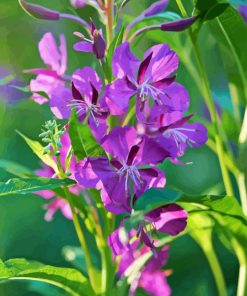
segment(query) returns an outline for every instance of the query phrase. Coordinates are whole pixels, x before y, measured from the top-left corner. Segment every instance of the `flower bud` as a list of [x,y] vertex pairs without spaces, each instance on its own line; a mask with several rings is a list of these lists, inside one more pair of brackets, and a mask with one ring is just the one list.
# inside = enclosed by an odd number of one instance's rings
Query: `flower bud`
[[46,20],[59,20],[60,18],[60,13],[54,10],[49,9],[42,6],[30,3],[27,2],[23,0],[19,0],[19,3],[25,12],[35,18]]
[[196,16],[192,16],[194,17],[191,17],[175,21],[164,23],[160,25],[161,30],[166,31],[182,31],[188,28],[196,21],[197,17]]

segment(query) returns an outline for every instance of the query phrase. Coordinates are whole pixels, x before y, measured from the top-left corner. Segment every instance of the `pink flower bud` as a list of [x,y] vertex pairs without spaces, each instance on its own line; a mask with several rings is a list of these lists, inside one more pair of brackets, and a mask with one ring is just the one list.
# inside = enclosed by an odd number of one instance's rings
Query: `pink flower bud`
[[30,3],[27,2],[23,0],[19,0],[19,3],[25,12],[33,17],[40,19],[47,20],[59,20],[60,18],[60,13],[54,10],[49,9],[42,6]]

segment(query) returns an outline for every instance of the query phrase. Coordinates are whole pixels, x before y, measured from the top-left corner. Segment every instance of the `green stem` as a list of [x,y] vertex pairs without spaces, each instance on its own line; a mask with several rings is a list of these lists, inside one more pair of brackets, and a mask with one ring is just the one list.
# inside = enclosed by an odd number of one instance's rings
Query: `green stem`
[[206,244],[200,244],[204,251],[204,253],[207,259],[214,277],[218,292],[218,295],[221,296],[227,296],[227,290],[226,288],[224,279],[220,264],[213,248],[211,239],[210,241],[209,239]]
[[246,283],[247,275],[247,260],[246,253],[244,249],[238,242],[236,239],[232,238],[232,244],[238,259],[239,263],[239,275],[238,279],[237,296],[246,296],[247,290],[247,281]]
[[91,285],[93,290],[95,291],[95,289],[97,286],[96,276],[95,275],[93,266],[91,261],[90,256],[84,235],[82,230],[80,224],[75,208],[74,204],[69,191],[68,188],[64,188],[65,193],[68,201],[69,202],[72,213],[74,227],[75,229],[85,257],[88,273]]
[[114,0],[105,0],[106,14],[106,25],[107,43],[107,47],[108,49],[113,39],[114,31],[113,31],[114,13]]
[[[217,117],[217,114],[213,99],[211,92],[208,78],[202,62],[200,52],[193,34],[191,30],[189,30],[189,34],[197,63],[201,78],[202,86],[203,84],[205,102],[209,110],[211,120],[215,130],[215,138],[216,148],[217,152],[223,180],[227,195],[233,196],[234,194],[230,178],[229,173],[225,164],[224,159],[224,151],[223,142],[220,135],[220,123]],[[187,14],[185,10],[181,0],[176,0],[178,6],[183,16],[187,18]]]

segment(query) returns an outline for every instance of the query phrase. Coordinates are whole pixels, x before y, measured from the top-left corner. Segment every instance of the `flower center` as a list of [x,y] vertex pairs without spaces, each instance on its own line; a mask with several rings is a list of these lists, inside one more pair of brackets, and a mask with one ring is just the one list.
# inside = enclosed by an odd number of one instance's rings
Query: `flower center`
[[98,125],[99,127],[99,122],[95,115],[97,115],[95,114],[101,115],[101,112],[100,107],[97,106],[93,104],[89,105],[84,101],[75,99],[72,99],[69,104],[66,105],[69,107],[75,107],[77,111],[76,112],[79,117],[81,114],[90,113],[97,127]]
[[137,167],[136,166],[132,164],[133,165],[126,165],[128,164],[124,161],[123,160],[122,166],[117,172],[117,174],[121,176],[125,175],[125,189],[127,192],[128,186],[128,181],[130,177],[133,181],[135,185],[138,185],[141,181],[141,176],[139,172]]
[[159,105],[163,103],[162,102],[159,96],[162,94],[164,94],[161,90],[149,83],[148,79],[147,81],[143,82],[142,84],[138,86],[139,94],[142,101],[144,101],[148,98],[153,98]]
[[183,153],[182,145],[181,145],[182,143],[186,144],[191,147],[192,147],[192,145],[196,143],[195,141],[191,139],[184,133],[182,132],[195,132],[195,129],[185,128],[175,128],[171,129],[167,129],[162,135],[168,138],[169,137],[173,137],[175,141],[177,147],[179,151],[179,155]]

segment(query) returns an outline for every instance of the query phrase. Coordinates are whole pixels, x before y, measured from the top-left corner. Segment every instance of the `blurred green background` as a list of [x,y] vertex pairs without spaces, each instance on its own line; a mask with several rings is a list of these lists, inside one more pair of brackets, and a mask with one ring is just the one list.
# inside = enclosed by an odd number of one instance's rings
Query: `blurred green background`
[[[62,248],[67,245],[78,245],[72,224],[57,213],[53,221],[48,223],[44,221],[44,199],[34,195],[8,197],[0,200],[0,259],[5,260],[10,258],[23,257],[56,266],[69,266],[62,254]],[[81,29],[77,25],[67,21],[53,22],[47,22],[37,21],[26,15],[19,6],[17,0],[0,1],[0,18],[1,22],[0,31],[0,79],[7,70],[16,73],[20,84],[27,85],[30,79],[28,75],[22,74],[22,70],[42,66],[37,47],[37,43],[45,32],[50,31],[56,34],[63,32],[66,36],[68,43],[69,75],[76,68],[91,64],[93,60],[88,54],[76,54],[71,48],[76,39],[72,33]],[[39,167],[39,161],[14,130],[18,129],[33,139],[37,139],[42,124],[53,116],[47,106],[40,106],[33,102],[22,92],[12,94],[13,88],[7,97],[5,92],[0,91],[0,158],[14,161],[29,167],[33,170]],[[217,295],[214,281],[207,262],[202,252],[195,242],[190,237],[186,236],[175,241],[171,247],[170,257],[167,268],[174,270],[168,280],[175,296],[206,296]],[[207,147],[192,150],[186,154],[185,161],[193,161],[193,164],[184,166],[166,165],[167,185],[171,185],[189,194],[201,194],[210,192],[222,193],[222,183],[217,158]],[[231,112],[231,108],[226,81],[221,60],[214,40],[203,30],[200,36],[200,41],[203,48],[204,59],[211,81],[216,101],[222,108]],[[43,284],[32,284],[25,282],[8,282],[0,284],[0,296],[55,295],[63,295],[61,291]],[[223,268],[229,290],[229,295],[235,295],[238,270],[238,265],[234,256],[230,253],[215,239],[216,250]],[[181,63],[177,79],[186,86],[191,96],[191,103],[190,112],[202,117],[207,114],[201,96],[192,79]],[[154,32],[141,39],[139,49],[134,48],[138,54],[154,42],[170,43],[171,47],[175,46],[178,34],[160,33]],[[44,1],[31,1],[42,4],[61,11],[69,11],[69,1],[63,0]],[[131,15],[135,15],[150,3],[155,1],[146,1],[132,0],[127,9]],[[93,8],[86,8],[76,12],[88,19],[90,15],[97,18]],[[12,176],[0,168],[0,180],[6,180]],[[172,0],[168,9],[177,11],[176,4]],[[179,37],[186,45],[184,32]],[[140,291],[140,295],[145,295]]]

